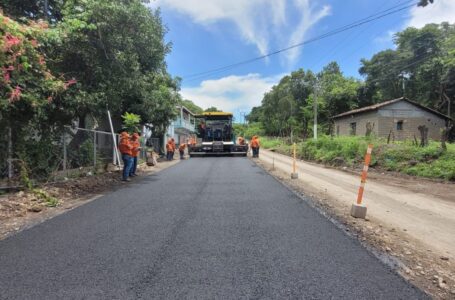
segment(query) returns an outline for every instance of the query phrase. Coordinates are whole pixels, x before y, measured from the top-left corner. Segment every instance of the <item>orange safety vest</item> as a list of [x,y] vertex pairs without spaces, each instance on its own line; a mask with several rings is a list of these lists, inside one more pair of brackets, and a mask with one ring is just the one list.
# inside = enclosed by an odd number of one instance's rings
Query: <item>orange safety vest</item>
[[122,154],[132,156],[132,148],[133,148],[128,138],[122,138],[118,147],[121,153]]
[[259,139],[257,138],[253,139],[252,139],[251,143],[251,147],[254,148],[259,148],[260,146]]
[[173,148],[172,143],[170,140],[166,145],[166,150],[169,152],[173,152]]
[[132,156],[134,157],[138,157],[140,151],[139,147],[140,149],[140,143],[138,139],[134,140],[134,138],[131,142],[132,150]]

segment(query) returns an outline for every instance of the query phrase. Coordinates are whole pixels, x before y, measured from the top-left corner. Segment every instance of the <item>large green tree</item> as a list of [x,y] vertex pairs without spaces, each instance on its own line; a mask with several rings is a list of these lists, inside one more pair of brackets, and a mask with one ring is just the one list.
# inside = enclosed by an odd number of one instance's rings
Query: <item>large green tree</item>
[[166,30],[162,23],[159,11],[151,11],[138,0],[66,0],[62,10],[63,20],[57,24],[55,29],[58,33],[54,41],[48,48],[48,55],[52,58],[51,65],[56,71],[77,80],[77,90],[66,98],[62,105],[66,114],[78,116],[82,127],[86,116],[100,117],[105,116],[106,109],[110,109],[114,116],[119,116],[126,111],[140,115],[143,122],[153,124],[155,128],[162,130],[174,115],[174,108],[179,100],[179,91],[180,80],[171,78],[166,69],[165,58],[172,46],[164,41]]
[[449,103],[455,98],[454,89],[455,82],[451,80],[455,71],[453,63],[455,54],[453,50],[455,46],[455,26],[447,23],[439,24],[429,24],[420,29],[410,28],[396,34],[394,40],[397,47],[377,53],[369,60],[365,59],[361,60],[362,65],[359,71],[366,79],[363,91],[368,93],[369,102],[374,103],[403,96],[439,110],[444,113],[448,113]]

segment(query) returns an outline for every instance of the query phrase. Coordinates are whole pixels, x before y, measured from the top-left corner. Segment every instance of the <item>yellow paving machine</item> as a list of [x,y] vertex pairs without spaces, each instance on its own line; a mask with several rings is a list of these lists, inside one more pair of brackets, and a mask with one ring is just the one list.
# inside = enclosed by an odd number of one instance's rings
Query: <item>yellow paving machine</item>
[[203,114],[195,116],[196,120],[197,141],[195,145],[189,145],[189,153],[190,157],[199,156],[247,156],[248,148],[248,144],[241,145],[236,142],[236,138],[232,126],[233,117],[232,113],[222,112],[204,112]]

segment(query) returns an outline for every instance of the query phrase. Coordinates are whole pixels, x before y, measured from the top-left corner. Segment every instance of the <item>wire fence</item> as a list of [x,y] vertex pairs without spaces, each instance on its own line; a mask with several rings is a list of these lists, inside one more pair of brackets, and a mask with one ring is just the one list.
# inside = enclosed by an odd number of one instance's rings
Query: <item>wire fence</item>
[[[31,136],[19,143],[12,136],[10,129],[3,130],[0,136],[0,188],[21,187],[25,177],[33,182],[49,182],[63,180],[73,177],[103,172],[113,168],[117,169],[121,167],[121,156],[116,154],[119,136],[108,132],[78,128],[66,127],[53,137],[37,137]],[[145,142],[141,141],[142,150],[139,155],[139,160],[145,160],[147,155]],[[152,148],[159,147],[159,141],[152,141],[147,143],[155,144]]]

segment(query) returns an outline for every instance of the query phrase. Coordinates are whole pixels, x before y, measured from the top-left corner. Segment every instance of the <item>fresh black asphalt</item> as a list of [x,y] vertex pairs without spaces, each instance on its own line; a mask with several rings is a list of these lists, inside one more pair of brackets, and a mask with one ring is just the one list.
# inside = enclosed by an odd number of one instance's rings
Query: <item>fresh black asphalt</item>
[[290,299],[425,299],[424,294],[397,275],[351,238],[247,158],[192,158],[149,177],[137,179],[123,188],[0,242],[0,299]]

